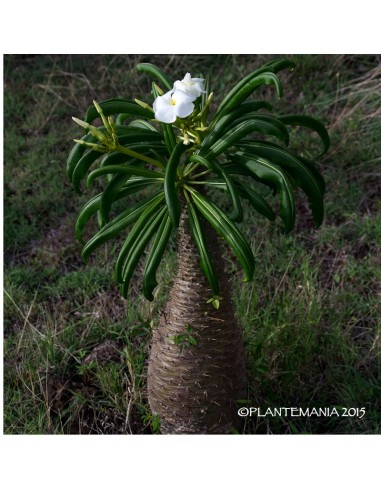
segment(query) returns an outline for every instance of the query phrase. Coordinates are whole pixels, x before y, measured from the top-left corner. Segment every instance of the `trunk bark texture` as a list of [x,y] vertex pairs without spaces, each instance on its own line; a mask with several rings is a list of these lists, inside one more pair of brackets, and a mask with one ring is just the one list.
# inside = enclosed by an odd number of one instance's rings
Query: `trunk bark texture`
[[[189,231],[187,215],[184,211],[181,218],[178,236],[178,269],[166,308],[159,325],[154,331],[148,369],[148,397],[152,413],[160,417],[162,434],[223,434],[231,432],[232,427],[238,428],[237,407],[236,400],[245,396],[245,373],[242,335],[235,319],[228,280],[218,238],[214,230],[206,221],[202,221],[207,243],[218,276],[222,300],[218,310],[206,301],[212,297],[212,292],[206,279],[200,268],[200,256]],[[194,346],[189,341],[189,335],[194,338]]]

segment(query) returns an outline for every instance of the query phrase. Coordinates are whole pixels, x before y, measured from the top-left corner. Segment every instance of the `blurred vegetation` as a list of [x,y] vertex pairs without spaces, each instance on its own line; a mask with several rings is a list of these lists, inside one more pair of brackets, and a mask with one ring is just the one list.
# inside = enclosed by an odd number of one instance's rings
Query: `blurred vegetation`
[[[238,79],[273,56],[213,55],[6,55],[4,62],[4,244],[5,248],[4,299],[4,432],[12,434],[63,433],[157,433],[159,423],[151,416],[145,396],[145,370],[151,332],[162,309],[175,267],[174,243],[160,272],[161,283],[156,293],[156,303],[149,303],[140,295],[137,282],[129,301],[122,300],[112,279],[114,246],[108,245],[96,253],[85,266],[80,259],[80,247],[73,236],[76,214],[87,197],[74,194],[65,173],[66,159],[78,131],[70,116],[82,117],[91,101],[121,96],[149,101],[150,80],[133,69],[138,62],[152,62],[179,79],[189,70],[193,75],[210,73],[216,105]],[[249,384],[247,407],[367,407],[364,418],[269,418],[247,419],[244,433],[379,433],[381,429],[381,206],[381,57],[371,55],[289,55],[297,64],[295,72],[280,74],[286,91],[281,101],[274,100],[274,110],[305,113],[318,117],[328,126],[332,141],[331,149],[319,164],[327,181],[326,218],[322,227],[315,231],[304,195],[299,198],[296,230],[286,236],[278,224],[271,224],[249,212],[242,227],[250,234],[258,262],[254,283],[242,285],[240,269],[227,251],[226,255],[238,317],[245,335]],[[313,156],[319,141],[309,132],[293,131],[292,145],[305,149],[307,158]]]

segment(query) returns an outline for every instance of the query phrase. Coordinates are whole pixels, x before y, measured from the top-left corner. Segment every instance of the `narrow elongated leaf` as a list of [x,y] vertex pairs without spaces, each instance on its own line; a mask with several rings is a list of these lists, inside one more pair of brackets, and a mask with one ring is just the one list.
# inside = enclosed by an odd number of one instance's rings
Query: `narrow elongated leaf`
[[294,114],[292,115],[280,116],[279,119],[281,121],[286,125],[298,126],[302,126],[313,130],[319,135],[323,143],[323,150],[322,154],[326,153],[330,146],[330,140],[329,135],[325,127],[321,122],[314,118],[304,115]]
[[[102,192],[91,199],[84,205],[80,211],[76,222],[75,229],[76,237],[79,242],[83,244],[83,232],[86,225],[92,216],[99,211],[101,202]],[[157,183],[157,180],[146,178],[130,178],[126,185],[124,186],[115,198],[115,201],[119,200],[129,195],[131,195],[146,188],[151,185]],[[101,224],[104,222],[101,219]]]
[[[128,99],[114,98],[115,99],[110,99],[100,102],[99,104],[105,116],[109,116],[124,113],[134,116],[144,117],[150,119],[153,117],[153,113],[149,110],[142,107],[133,101]],[[91,123],[96,119],[100,117],[95,107],[96,106],[90,106],[87,111],[84,119],[86,122]]]
[[173,226],[172,222],[169,216],[168,210],[166,210],[153,241],[151,248],[145,267],[143,275],[143,292],[145,296],[149,301],[153,301],[153,291],[157,285],[156,273],[169,241]]
[[[271,221],[274,221],[276,216],[274,212],[264,198],[256,192],[249,186],[234,180],[237,191],[243,199],[247,199],[253,208]],[[205,185],[210,186],[224,190],[228,190],[226,184],[224,180],[220,178],[213,179],[208,179]]]
[[268,62],[263,65],[258,69],[256,70],[257,74],[258,72],[262,73],[264,71],[270,71],[276,73],[280,71],[288,68],[291,72],[295,67],[295,63],[288,59],[284,58],[279,58],[281,59],[275,59]]
[[236,189],[234,181],[230,177],[229,173],[227,173],[223,167],[216,160],[210,161],[206,159],[199,155],[194,155],[189,158],[190,162],[198,162],[204,165],[209,169],[211,169],[223,178],[226,184],[227,188],[232,200],[233,209],[229,216],[230,219],[239,222],[242,220],[243,214],[241,203],[238,195]]
[[229,174],[247,176],[251,176],[251,177],[255,176],[248,168],[235,162],[224,163],[224,170]]
[[204,196],[195,190],[191,190],[192,196],[196,206],[201,213],[210,223],[215,229],[219,235],[223,237],[234,251],[245,273],[244,281],[249,281],[253,278],[255,263],[254,257],[249,245],[239,230],[231,220],[223,212]]
[[[84,145],[79,143],[75,143],[68,157],[67,164],[66,168],[69,179],[72,180],[72,175],[76,166],[85,153],[89,148]],[[81,139],[86,142],[91,143],[95,143],[97,140],[92,134],[86,134]]]
[[162,124],[162,129],[166,146],[170,154],[173,151],[176,145],[176,139],[172,125],[166,124]]
[[236,97],[244,88],[251,80],[265,72],[270,72],[277,73],[281,70],[288,68],[293,69],[295,65],[294,63],[287,59],[277,59],[263,65],[254,71],[249,74],[236,84],[230,91],[224,99],[217,110],[216,115],[222,112],[230,101]]
[[122,272],[125,261],[131,247],[139,236],[149,221],[156,216],[161,203],[164,199],[164,193],[162,192],[155,195],[154,199],[150,203],[146,203],[140,211],[140,213],[134,225],[128,235],[121,249],[115,265],[115,278],[120,284],[122,281]]
[[110,211],[113,204],[123,185],[125,185],[131,174],[116,174],[108,183],[105,188],[102,194],[101,198],[99,214],[100,214],[101,222],[102,225],[108,222],[109,216]]
[[[130,132],[129,134],[124,135],[120,136],[118,140],[121,145],[128,146],[135,143],[139,143],[148,145],[154,142],[163,142],[163,136],[158,132],[153,132],[149,130],[146,130],[134,128],[130,128]],[[134,130],[133,133],[131,130]]]
[[247,199],[254,209],[271,221],[275,220],[276,216],[274,212],[265,199],[262,197],[249,186],[240,182],[237,186],[238,193],[244,198]]
[[[73,147],[69,155],[67,162],[67,173],[71,181],[74,170],[81,159],[85,153],[90,148],[80,143],[76,143]],[[129,133],[137,133],[126,126],[117,125],[116,128],[118,136],[122,136]],[[88,133],[81,137],[81,140],[88,143],[96,143],[97,141],[96,137]],[[105,130],[104,126],[99,126],[97,129],[102,132]]]
[[298,155],[298,156],[295,155],[310,171],[314,176],[319,186],[320,191],[323,196],[325,194],[326,184],[323,176],[319,171],[316,164],[313,162],[303,157]]
[[214,159],[234,145],[237,145],[242,138],[252,132],[257,131],[273,135],[283,140],[285,137],[283,133],[273,123],[256,119],[242,122],[226,133],[226,135],[213,144],[208,151],[199,153],[208,160]]
[[272,110],[271,105],[265,101],[249,101],[241,104],[234,110],[218,119],[215,120],[210,124],[209,129],[197,152],[198,154],[201,149],[207,149],[220,138],[231,125],[239,118],[243,116],[256,111],[259,109],[266,109],[270,111]]
[[320,185],[313,174],[308,167],[303,164],[298,158],[284,150],[270,145],[264,145],[260,143],[251,143],[244,146],[250,150],[250,155],[254,154],[258,157],[264,157],[268,159],[283,168],[290,173],[292,177],[296,180],[296,184],[305,192],[309,200],[314,219],[317,225],[320,225],[324,216],[324,210],[323,197]]
[[[147,156],[153,156],[157,151],[162,155],[166,156],[166,148],[164,144],[158,143],[147,143],[141,144],[128,145],[129,149],[136,152],[143,153]],[[141,162],[143,161],[138,161],[133,157],[121,152],[112,152],[104,156],[101,162],[101,167],[109,165],[118,164],[129,162],[130,165],[135,162]]]
[[105,155],[103,159],[102,159],[100,163],[100,167],[105,167],[111,165],[116,165],[126,163],[128,162],[129,165],[135,165],[142,162],[126,154],[119,152],[112,152],[110,153]]
[[163,201],[164,197],[163,192],[158,192],[138,202],[120,214],[107,224],[99,231],[87,242],[82,250],[81,255],[84,261],[87,261],[91,253],[97,248],[111,239],[117,236],[121,232],[135,222],[149,209],[153,207],[154,209],[158,207],[159,203]]
[[94,179],[102,175],[109,174],[119,174],[144,177],[149,178],[163,179],[163,175],[158,173],[154,171],[148,170],[141,167],[128,165],[127,164],[123,165],[112,165],[104,166],[100,168],[96,169],[90,173],[87,179],[87,186],[90,186]]
[[212,289],[214,294],[219,295],[219,288],[218,279],[211,259],[208,251],[206,243],[204,234],[196,211],[194,207],[191,202],[188,202],[188,218],[190,231],[193,239],[199,252],[200,256],[200,266],[208,281]]
[[245,115],[239,118],[232,124],[227,127],[226,131],[228,132],[232,130],[242,123],[248,121],[257,122],[258,127],[258,131],[266,135],[275,136],[284,142],[287,147],[289,143],[289,133],[286,126],[276,118],[268,115],[261,115],[257,114],[253,115],[249,114],[250,115]]
[[165,171],[164,191],[170,217],[174,226],[178,227],[180,218],[181,210],[176,183],[177,171],[182,153],[186,150],[186,146],[181,141],[175,147],[168,161]]
[[98,212],[100,205],[101,193],[100,193],[89,200],[82,208],[79,213],[76,223],[75,228],[75,232],[77,240],[81,243],[83,243],[83,231],[86,225],[90,219],[94,214]]
[[152,64],[148,63],[141,63],[137,64],[136,69],[140,72],[146,73],[159,80],[167,90],[171,90],[173,87],[173,81],[160,69],[156,66]]
[[201,94],[201,109],[204,108],[204,107],[207,102],[208,98],[210,94],[210,78],[209,74],[205,77],[204,88],[204,93]]
[[215,119],[220,117],[232,110],[246,99],[259,87],[263,85],[275,85],[279,99],[283,94],[283,90],[282,85],[278,77],[272,72],[264,72],[254,77],[249,79],[246,83],[242,84],[232,92],[228,94],[219,107],[216,112]]
[[258,179],[266,184],[276,187],[280,197],[280,207],[279,214],[283,221],[287,232],[291,231],[295,222],[295,201],[294,196],[290,182],[287,176],[280,167],[266,159],[261,157],[254,157],[238,152],[231,156],[232,160],[247,167]]
[[145,120],[142,120],[138,119],[133,121],[127,126],[130,128],[134,128],[146,130],[153,132],[158,133],[158,131],[152,124]]
[[160,224],[167,209],[165,205],[158,213],[146,220],[144,226],[135,240],[130,246],[123,266],[122,277],[122,284],[121,289],[122,295],[126,298],[127,296],[128,288],[134,271],[146,247]]
[[125,123],[126,119],[130,117],[131,115],[128,113],[121,113],[120,115],[119,113],[115,120],[115,123],[119,125],[123,125]]
[[83,156],[76,165],[72,174],[72,182],[74,190],[78,193],[81,193],[80,184],[81,181],[95,161],[102,156],[102,153],[92,149],[85,154]]

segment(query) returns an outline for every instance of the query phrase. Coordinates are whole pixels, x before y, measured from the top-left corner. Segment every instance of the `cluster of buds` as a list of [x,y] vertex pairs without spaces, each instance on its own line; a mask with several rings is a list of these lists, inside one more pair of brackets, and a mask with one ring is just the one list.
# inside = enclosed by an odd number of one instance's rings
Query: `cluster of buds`
[[92,101],[101,118],[104,126],[105,132],[102,131],[90,124],[75,117],[71,117],[77,124],[85,129],[98,140],[96,143],[92,143],[81,140],[74,139],[74,141],[83,145],[91,147],[95,150],[102,153],[111,152],[117,149],[119,144],[115,124],[111,116],[106,118],[99,104],[95,101]]
[[80,140],[74,139],[75,142],[89,147],[101,153],[104,153],[117,151],[126,154],[133,158],[141,160],[159,167],[163,166],[161,162],[157,160],[128,148],[119,143],[117,133],[117,129],[111,115],[107,119],[100,106],[95,100],[93,103],[102,120],[105,132],[84,121],[72,116],[72,118],[75,122],[86,130],[97,139],[97,143],[88,142],[84,140]]

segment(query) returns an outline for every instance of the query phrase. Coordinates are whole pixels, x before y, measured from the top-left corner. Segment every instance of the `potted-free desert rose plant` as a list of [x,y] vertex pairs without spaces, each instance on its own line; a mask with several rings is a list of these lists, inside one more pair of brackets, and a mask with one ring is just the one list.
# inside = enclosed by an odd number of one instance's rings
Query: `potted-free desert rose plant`
[[[295,67],[289,59],[276,59],[248,74],[233,87],[215,110],[211,111],[212,92],[209,78],[192,77],[188,72],[183,79],[174,82],[156,66],[144,63],[137,65],[137,70],[154,77],[151,104],[137,100],[115,98],[96,103],[88,109],[83,121],[72,118],[86,130],[81,140],[77,140],[68,158],[67,172],[75,190],[80,193],[82,179],[89,186],[97,179],[103,179],[103,191],[90,199],[80,212],[76,225],[76,235],[81,242],[84,228],[93,215],[98,215],[99,231],[83,246],[82,257],[86,260],[97,247],[118,236],[125,238],[115,265],[115,279],[120,285],[122,295],[127,298],[129,285],[139,261],[143,264],[142,292],[152,302],[157,284],[156,274],[171,237],[176,234],[178,267],[160,323],[154,327],[148,365],[148,398],[152,413],[160,418],[162,433],[228,433],[237,426],[237,400],[245,396],[245,368],[242,336],[235,317],[221,246],[222,241],[231,248],[244,272],[244,283],[253,280],[255,262],[249,238],[242,234],[238,225],[244,218],[244,207],[251,207],[271,221],[279,215],[287,232],[293,228],[295,220],[295,191],[299,186],[307,196],[316,225],[323,221],[324,180],[313,162],[288,150],[289,126],[300,125],[315,130],[322,140],[324,153],[329,149],[329,136],[324,126],[310,116],[273,114],[271,105],[263,99],[252,99],[253,94],[263,85],[273,85],[280,98],[283,90],[277,72]],[[228,196],[229,209],[223,208],[211,199],[210,190],[219,190]],[[263,195],[264,184],[280,198],[276,210]],[[112,217],[112,209],[116,200],[126,205],[122,212]],[[96,127],[91,124],[100,117],[103,125]]]

